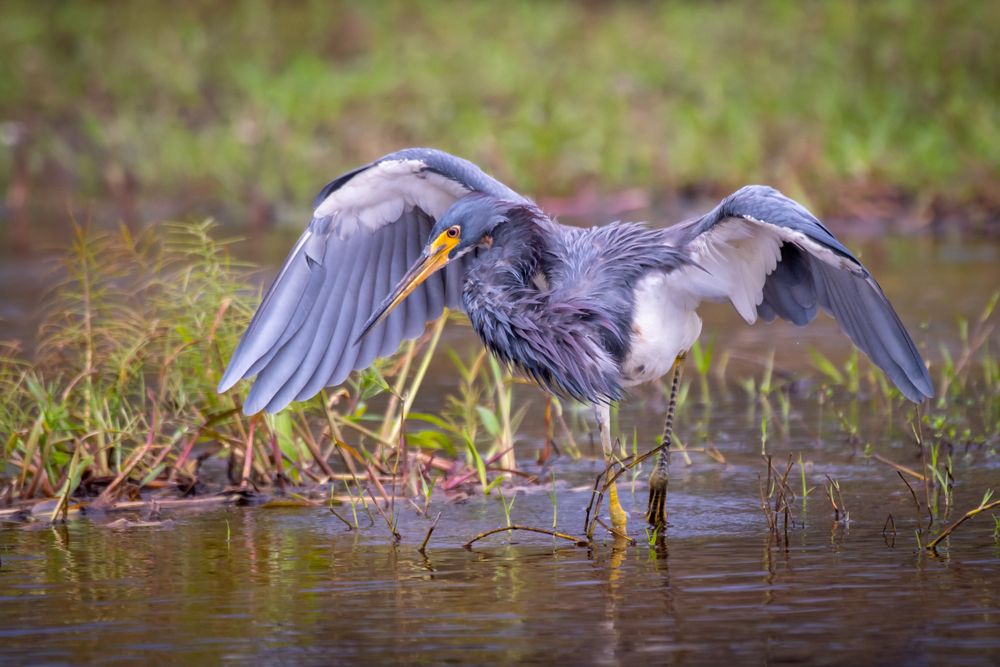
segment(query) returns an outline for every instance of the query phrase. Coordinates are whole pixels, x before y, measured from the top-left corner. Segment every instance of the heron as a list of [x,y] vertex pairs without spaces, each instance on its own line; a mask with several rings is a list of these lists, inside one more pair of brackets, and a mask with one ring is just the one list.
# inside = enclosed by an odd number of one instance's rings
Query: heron
[[[545,391],[593,405],[605,459],[611,462],[610,407],[625,398],[629,388],[673,373],[661,449],[650,476],[646,521],[653,526],[665,526],[669,452],[679,383],[686,353],[698,339],[703,324],[697,310],[702,301],[729,302],[745,321],[782,319],[805,327],[823,308],[862,352],[891,379],[906,398],[918,403],[934,394],[930,377],[918,350],[879,285],[858,259],[806,208],[772,188],[760,185],[743,186],[706,214],[663,229],[622,222],[587,229],[564,225],[545,214],[537,205],[465,160],[435,149],[416,148],[397,151],[328,182],[315,199],[312,220],[277,274],[234,352],[217,390],[226,391],[242,378],[256,377],[242,407],[245,414],[274,413],[345,381],[349,374],[397,351],[402,341],[415,339],[448,308],[463,310],[482,343],[498,360]],[[612,525],[624,530],[627,518],[613,485],[608,489]]]

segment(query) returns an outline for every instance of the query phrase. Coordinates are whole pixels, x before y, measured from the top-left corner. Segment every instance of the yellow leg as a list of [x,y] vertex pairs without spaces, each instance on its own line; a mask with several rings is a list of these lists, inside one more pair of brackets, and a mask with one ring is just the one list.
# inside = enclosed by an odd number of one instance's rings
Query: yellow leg
[[[595,414],[597,418],[606,464],[610,464],[612,460],[612,446],[610,434],[610,405],[595,405]],[[628,515],[621,506],[618,496],[616,484],[611,484],[608,490],[609,506],[613,527],[624,534]]]

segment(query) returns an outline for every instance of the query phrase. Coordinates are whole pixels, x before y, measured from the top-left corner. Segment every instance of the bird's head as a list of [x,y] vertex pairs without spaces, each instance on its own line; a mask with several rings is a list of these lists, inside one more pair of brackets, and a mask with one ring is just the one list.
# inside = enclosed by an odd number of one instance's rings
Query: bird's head
[[493,230],[505,220],[510,203],[484,194],[472,193],[455,202],[433,226],[422,254],[369,319],[355,342],[356,345],[387,317],[411,292],[431,275],[451,262],[478,247],[491,244]]

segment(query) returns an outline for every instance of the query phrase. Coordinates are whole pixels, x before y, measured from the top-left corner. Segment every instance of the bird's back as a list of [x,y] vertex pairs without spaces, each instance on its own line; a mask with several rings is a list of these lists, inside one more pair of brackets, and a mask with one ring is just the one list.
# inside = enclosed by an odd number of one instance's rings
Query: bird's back
[[624,344],[619,346],[615,341],[605,341],[606,348],[620,364],[628,356],[636,313],[636,287],[644,277],[651,273],[667,273],[687,263],[683,254],[665,243],[664,233],[636,223],[613,223],[607,226],[582,229],[557,225],[558,232],[554,235],[546,275],[550,288],[550,300],[556,302],[587,303],[592,307],[607,311]]
[[514,217],[495,238],[493,247],[479,254],[466,275],[465,305],[471,321],[484,343],[494,354],[546,388],[592,403],[621,399],[627,378],[622,371],[631,351],[635,313],[635,286],[649,273],[667,273],[686,263],[683,253],[665,244],[661,230],[650,230],[641,225],[617,223],[600,228],[582,229],[558,225],[532,207]]

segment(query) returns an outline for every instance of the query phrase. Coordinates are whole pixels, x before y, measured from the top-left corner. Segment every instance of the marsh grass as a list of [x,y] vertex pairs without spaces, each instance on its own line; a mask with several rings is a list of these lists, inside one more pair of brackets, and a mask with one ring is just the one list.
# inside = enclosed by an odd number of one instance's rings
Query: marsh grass
[[[337,514],[352,529],[359,529],[358,513],[381,514],[394,535],[406,497],[426,517],[437,495],[498,491],[510,523],[505,483],[520,475],[528,485],[552,478],[553,526],[557,521],[554,469],[543,468],[534,476],[516,468],[516,437],[527,408],[515,378],[480,349],[464,359],[447,349],[460,383],[440,415],[411,413],[447,317],[429,327],[424,336],[344,383],[275,416],[242,416],[242,386],[222,396],[214,392],[224,367],[261,295],[249,282],[250,268],[230,261],[226,242],[215,241],[211,222],[159,225],[134,238],[128,232],[92,233],[81,227],[61,263],[32,356],[7,342],[0,365],[0,427],[2,451],[0,503],[31,503],[53,497],[52,521],[87,501],[111,507],[134,507],[138,499],[198,496],[218,490],[206,486],[202,465],[213,460],[226,463],[232,497],[252,501],[256,495],[286,493],[304,503],[351,504],[351,521]],[[932,543],[931,528],[942,529],[954,504],[952,491],[972,462],[996,457],[1000,433],[1000,381],[992,338],[998,292],[971,326],[958,321],[960,346],[946,362],[930,367],[943,400],[914,409],[864,358],[854,355],[839,365],[812,351],[819,381],[812,391],[819,410],[853,447],[865,443],[865,454],[923,482],[922,501],[911,487],[922,545]],[[698,402],[703,410],[700,424],[675,432],[673,445],[689,466],[695,453],[724,464],[725,458],[706,437],[711,411],[726,401],[725,375],[711,370],[729,358],[710,343],[694,355],[699,397],[682,390],[677,413],[687,420]],[[788,422],[805,418],[790,411],[787,391],[796,378],[774,370],[772,354],[764,358],[761,376],[746,378],[749,410],[760,422],[762,451],[774,451],[789,434]],[[800,504],[802,521],[811,487],[800,455],[801,503],[787,483],[793,461],[781,473],[770,464],[760,497],[772,530]],[[590,432],[589,409],[552,400],[550,420],[562,430],[562,451],[581,458],[573,436]],[[606,484],[629,471],[634,487],[645,453],[634,430],[630,455],[616,460],[593,486],[598,508],[588,515],[584,532],[592,535]],[[881,435],[865,431],[872,423],[894,438],[912,441],[924,472],[915,472],[871,449]],[[839,481],[824,486],[838,520],[846,513]],[[686,446],[691,436],[704,446]]]
[[580,186],[728,191],[750,182],[769,182],[821,212],[882,214],[886,200],[904,199],[929,218],[950,201],[996,208],[996,170],[1000,133],[995,111],[1000,91],[995,65],[1000,8],[988,1],[870,3],[859,0],[816,2],[640,3],[512,2],[502,11],[487,3],[446,2],[398,3],[177,2],[161,5],[106,4],[97,0],[51,4],[14,0],[5,3],[0,36],[0,108],[8,124],[0,150],[0,183],[22,178],[36,189],[72,182],[86,198],[108,193],[134,210],[134,196],[207,197],[232,204],[308,202],[326,179],[407,145],[432,145],[473,159],[516,188],[537,195],[576,191]]
[[[4,433],[0,499],[26,501],[50,496],[60,499],[51,518],[66,512],[71,498],[90,499],[106,508],[157,488],[187,495],[203,492],[198,469],[209,458],[227,459],[232,492],[249,499],[266,486],[281,494],[288,486],[318,490],[326,486],[329,503],[337,501],[333,483],[344,482],[356,529],[358,504],[374,519],[367,500],[374,502],[394,533],[398,518],[394,500],[401,494],[424,495],[422,512],[426,513],[439,480],[449,491],[468,481],[470,469],[486,493],[518,472],[512,443],[527,406],[513,410],[513,376],[481,352],[467,366],[451,354],[463,379],[462,390],[441,417],[409,413],[448,318],[442,318],[419,339],[403,345],[399,353],[353,375],[344,386],[274,415],[241,415],[241,387],[221,395],[214,392],[225,366],[261,295],[248,281],[250,269],[230,261],[227,243],[212,239],[213,223],[161,224],[134,238],[124,228],[114,233],[92,233],[80,227],[59,268],[32,360],[12,344],[6,344],[0,364],[0,432]],[[406,423],[431,422],[437,429],[407,432]],[[340,457],[340,472],[330,462],[335,455]]]

